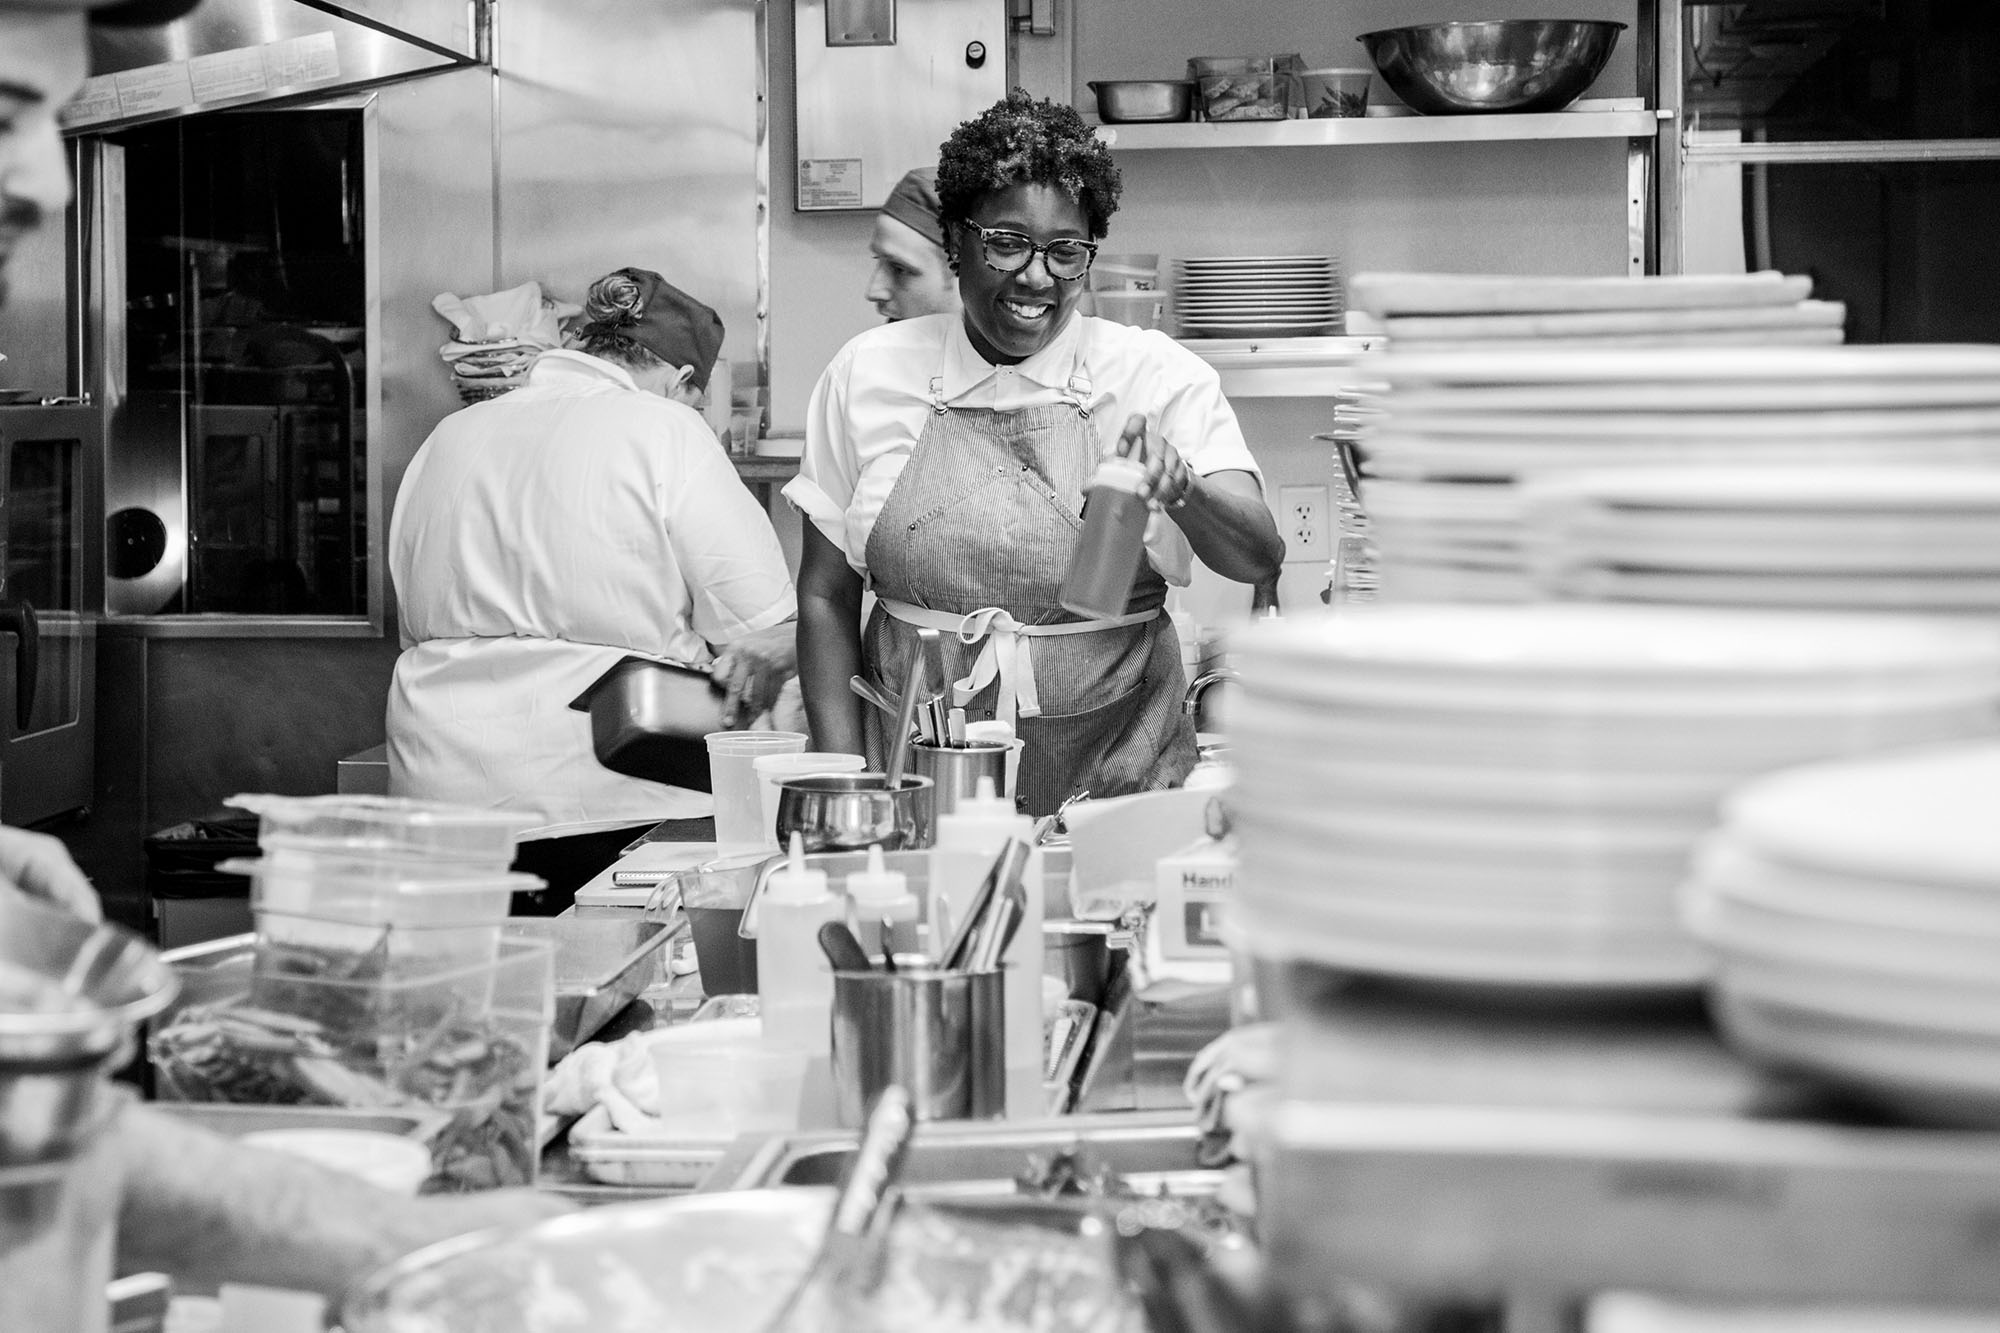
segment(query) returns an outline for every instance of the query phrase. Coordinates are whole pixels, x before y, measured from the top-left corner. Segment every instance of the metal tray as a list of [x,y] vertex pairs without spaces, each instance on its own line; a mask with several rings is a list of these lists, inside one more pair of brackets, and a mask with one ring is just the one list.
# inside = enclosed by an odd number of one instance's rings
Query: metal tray
[[653,984],[666,978],[661,959],[662,946],[686,928],[684,917],[669,921],[630,911],[613,916],[568,915],[549,918],[509,918],[505,928],[506,937],[550,942],[554,947],[555,1019],[550,1038],[549,1061],[554,1063],[591,1036]]

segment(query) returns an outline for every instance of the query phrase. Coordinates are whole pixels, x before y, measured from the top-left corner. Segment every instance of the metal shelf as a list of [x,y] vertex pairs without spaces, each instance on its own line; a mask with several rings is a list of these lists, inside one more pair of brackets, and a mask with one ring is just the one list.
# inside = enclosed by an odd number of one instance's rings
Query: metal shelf
[[1220,374],[1224,394],[1231,399],[1257,397],[1329,397],[1363,378],[1358,369],[1364,359],[1386,345],[1386,338],[1371,336],[1292,337],[1229,339],[1181,338],[1177,341],[1210,363]]
[[1656,135],[1660,114],[1639,104],[1637,99],[1616,99],[1586,108],[1551,113],[1444,116],[1395,115],[1301,120],[1101,125],[1097,135],[1117,151],[1210,149],[1249,147],[1317,147],[1575,139],[1629,139]]

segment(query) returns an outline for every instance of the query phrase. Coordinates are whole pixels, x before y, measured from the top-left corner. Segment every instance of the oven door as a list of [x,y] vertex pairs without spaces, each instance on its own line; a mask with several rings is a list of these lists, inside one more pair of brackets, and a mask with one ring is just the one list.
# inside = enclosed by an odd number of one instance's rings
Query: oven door
[[95,617],[87,612],[83,596],[90,558],[84,535],[92,530],[102,433],[100,412],[92,406],[0,407],[0,640],[0,821],[28,826],[89,807],[93,784]]

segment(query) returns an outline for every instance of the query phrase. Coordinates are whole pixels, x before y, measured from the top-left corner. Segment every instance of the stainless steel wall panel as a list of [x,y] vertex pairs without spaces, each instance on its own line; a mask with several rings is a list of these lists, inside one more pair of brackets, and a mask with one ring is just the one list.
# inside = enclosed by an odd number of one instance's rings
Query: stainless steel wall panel
[[938,147],[954,127],[1004,96],[1008,86],[1006,8],[1002,0],[887,0],[897,11],[892,45],[829,45],[828,4],[839,12],[844,0],[796,0],[794,33],[797,143],[793,195],[798,211],[874,210],[905,172],[937,162]]
[[592,279],[624,265],[651,267],[719,311],[726,327],[725,358],[755,364],[757,315],[758,5],[751,0],[680,0],[664,5],[634,0],[533,0],[501,6],[497,37],[500,78],[499,283],[503,286],[534,278],[555,295],[579,299]]

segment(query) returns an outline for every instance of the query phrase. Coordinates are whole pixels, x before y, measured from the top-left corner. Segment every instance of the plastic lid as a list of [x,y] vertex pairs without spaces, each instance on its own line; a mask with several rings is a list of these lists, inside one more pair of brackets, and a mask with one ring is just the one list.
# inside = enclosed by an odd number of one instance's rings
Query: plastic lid
[[878,843],[869,846],[867,870],[850,873],[846,882],[846,892],[858,909],[891,907],[905,900],[915,902],[907,887],[907,877],[902,871],[886,869],[882,848]]
[[792,833],[787,863],[771,873],[765,894],[770,901],[789,903],[812,903],[829,896],[828,878],[824,870],[808,866],[805,861],[802,837],[796,830]]
[[1114,455],[1101,460],[1089,483],[1091,488],[1104,487],[1136,494],[1142,490],[1146,476],[1146,470],[1143,464],[1134,459],[1120,455]]

